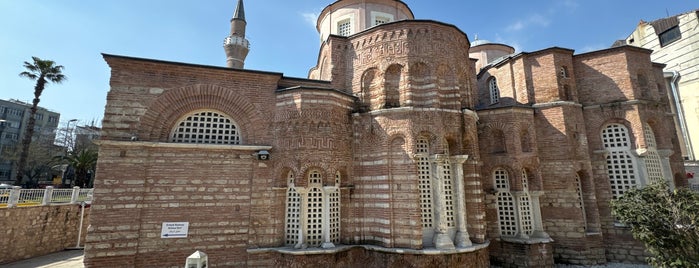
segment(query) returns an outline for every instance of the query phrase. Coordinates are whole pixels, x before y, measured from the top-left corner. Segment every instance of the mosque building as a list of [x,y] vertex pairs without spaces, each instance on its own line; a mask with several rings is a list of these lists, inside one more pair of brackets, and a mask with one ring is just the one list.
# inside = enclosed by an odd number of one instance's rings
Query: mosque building
[[611,214],[609,202],[631,188],[665,180],[673,187],[687,185],[661,65],[650,61],[650,50],[627,45],[580,54],[560,46],[518,54],[508,45],[470,39],[459,27],[438,21],[416,19],[406,2],[395,0],[339,0],[324,8],[316,22],[321,42],[318,60],[307,78],[288,77],[281,73],[243,69],[249,46],[243,1],[238,0],[229,36],[224,39],[227,67],[209,66],[103,54],[112,72],[104,117],[85,260],[86,267],[181,267],[186,257],[198,250],[208,254],[209,267],[490,267],[551,267],[556,263],[592,265],[613,262],[643,263],[645,250]]

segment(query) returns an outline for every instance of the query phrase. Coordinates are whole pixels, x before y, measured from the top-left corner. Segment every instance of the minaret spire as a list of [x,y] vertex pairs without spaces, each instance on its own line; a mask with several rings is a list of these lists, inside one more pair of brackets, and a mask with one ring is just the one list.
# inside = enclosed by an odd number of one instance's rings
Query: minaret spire
[[231,31],[229,36],[224,41],[224,48],[227,58],[227,67],[241,69],[244,67],[244,62],[249,50],[249,42],[245,37],[246,24],[243,0],[238,0],[236,8],[233,17],[230,22],[231,26]]

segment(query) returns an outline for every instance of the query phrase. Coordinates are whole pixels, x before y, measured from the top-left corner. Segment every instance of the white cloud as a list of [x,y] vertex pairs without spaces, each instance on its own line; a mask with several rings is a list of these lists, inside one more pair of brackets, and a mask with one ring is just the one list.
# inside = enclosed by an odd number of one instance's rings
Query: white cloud
[[310,24],[312,27],[316,27],[317,20],[319,15],[318,13],[308,12],[306,13],[302,13],[301,15],[306,23]]
[[525,19],[517,21],[509,25],[504,29],[507,31],[518,31],[534,26],[542,27],[546,27],[550,25],[551,21],[546,17],[540,14],[533,14]]

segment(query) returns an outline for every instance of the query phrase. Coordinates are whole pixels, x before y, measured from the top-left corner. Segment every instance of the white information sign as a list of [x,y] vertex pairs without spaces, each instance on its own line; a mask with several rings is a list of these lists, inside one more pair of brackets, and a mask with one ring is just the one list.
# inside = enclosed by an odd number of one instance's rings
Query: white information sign
[[161,238],[186,238],[188,235],[188,230],[189,222],[163,222],[161,232]]

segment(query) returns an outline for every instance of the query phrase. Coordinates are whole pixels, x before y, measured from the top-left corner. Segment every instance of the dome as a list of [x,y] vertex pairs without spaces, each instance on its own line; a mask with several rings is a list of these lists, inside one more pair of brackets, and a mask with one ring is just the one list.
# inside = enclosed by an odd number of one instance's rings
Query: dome
[[316,25],[322,43],[328,36],[332,35],[349,36],[381,24],[395,21],[406,20],[413,20],[414,16],[411,10],[406,3],[398,0],[340,0],[324,8],[320,14]]

